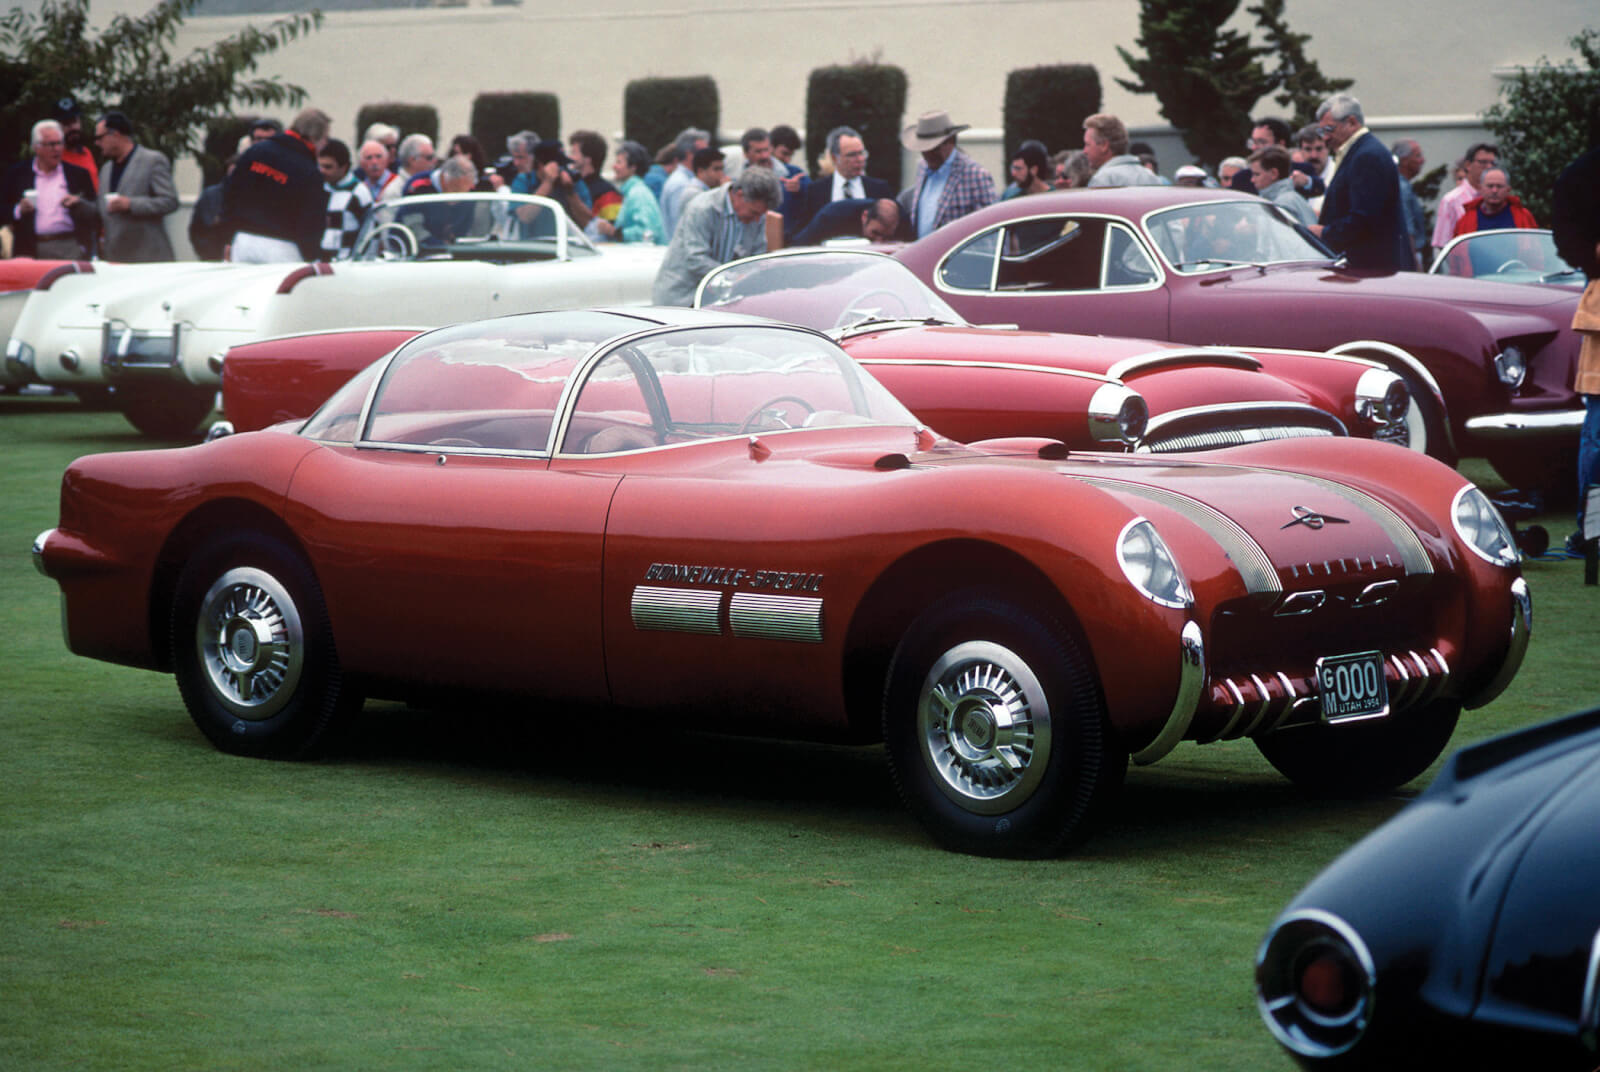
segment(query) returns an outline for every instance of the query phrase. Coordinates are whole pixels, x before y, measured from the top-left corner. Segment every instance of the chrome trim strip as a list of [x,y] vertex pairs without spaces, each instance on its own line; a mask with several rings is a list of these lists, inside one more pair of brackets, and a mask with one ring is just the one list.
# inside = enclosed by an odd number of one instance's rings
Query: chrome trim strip
[[1590,952],[1578,1023],[1581,1040],[1592,1050],[1596,1048],[1597,1036],[1600,1032],[1600,930],[1597,930]]
[[1056,367],[1046,365],[1011,362],[921,358],[865,358],[857,361],[862,366],[888,366],[977,368],[1024,372],[1033,372],[1106,382],[1110,377],[1088,371]]
[[[1073,211],[1069,208],[1009,218],[974,232],[948,250],[935,264],[931,273],[931,282],[937,292],[959,294],[980,294],[995,298],[1026,297],[1043,294],[1065,297],[1077,295],[1099,296],[1111,289],[1118,293],[1158,290],[1164,287],[1168,271],[1165,258],[1151,248],[1151,244],[1143,229],[1131,225],[1127,218],[1115,214]],[[1137,286],[1099,287],[1080,290],[998,290],[995,286],[1002,258],[1000,237],[996,235],[995,248],[986,286],[978,289],[950,286],[944,282],[944,266],[958,253],[985,236],[1022,224],[1044,220],[1059,220],[1064,223],[1068,220],[1099,219],[1120,227],[1132,235],[1134,241],[1154,269],[1156,278],[1151,282]],[[1104,244],[1102,245],[1101,279],[1105,270]],[[1112,228],[1108,225],[1103,242],[1108,241]]]
[[734,636],[819,643],[823,640],[823,599],[816,597],[785,596],[740,592],[732,596],[729,611],[730,628]]
[[1174,491],[1117,479],[1072,473],[1072,477],[1094,486],[1140,496],[1175,510],[1203,529],[1219,544],[1238,570],[1248,591],[1252,593],[1276,593],[1282,591],[1282,585],[1269,555],[1246,531],[1229,517],[1205,503]]
[[1504,662],[1492,680],[1474,695],[1463,698],[1463,707],[1470,710],[1484,706],[1499,696],[1509,684],[1523,662],[1531,635],[1532,613],[1531,594],[1525,578],[1519,577],[1511,583],[1512,611],[1510,626],[1510,640]]
[[1264,366],[1261,360],[1239,350],[1204,347],[1184,347],[1158,351],[1123,359],[1112,364],[1106,373],[1116,379],[1124,379],[1130,373],[1147,371],[1175,364],[1188,364],[1201,360],[1214,365],[1245,369],[1253,371]]
[[1391,697],[1391,707],[1396,708],[1408,706],[1411,695],[1417,683],[1412,674],[1402,654],[1391,654],[1388,659],[1397,672],[1396,688],[1395,693]]
[[1203,632],[1199,624],[1191,619],[1184,625],[1180,637],[1180,679],[1172,709],[1162,729],[1151,743],[1130,757],[1139,765],[1149,765],[1164,757],[1183,739],[1198,709],[1201,692],[1207,676]]
[[[1237,682],[1230,678],[1224,683],[1237,698],[1233,713],[1217,733],[1202,739],[1197,739],[1197,743],[1209,744],[1221,740],[1234,738],[1240,735],[1233,732],[1236,726],[1243,722],[1247,715],[1247,704]],[[1259,718],[1259,708],[1255,717]]]
[[[1354,607],[1359,608],[1380,605],[1395,595],[1399,589],[1399,581],[1390,579],[1385,581],[1375,582],[1366,586],[1353,602]],[[1372,568],[1376,568],[1375,559]]]
[[1579,409],[1531,412],[1524,413],[1514,412],[1481,415],[1467,419],[1464,426],[1470,434],[1488,439],[1516,439],[1529,436],[1574,432],[1580,429],[1585,417],[1585,410]]
[[692,590],[647,586],[635,586],[630,603],[631,616],[635,628],[640,630],[680,632],[707,635],[721,635],[720,621],[721,591]]
[[1272,614],[1276,617],[1284,617],[1299,616],[1312,613],[1324,606],[1327,598],[1326,590],[1310,589],[1286,594]]

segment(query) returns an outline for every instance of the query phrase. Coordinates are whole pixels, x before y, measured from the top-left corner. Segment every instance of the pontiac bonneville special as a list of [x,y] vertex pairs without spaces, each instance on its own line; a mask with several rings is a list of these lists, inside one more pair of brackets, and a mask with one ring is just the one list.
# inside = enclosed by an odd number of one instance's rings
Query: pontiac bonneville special
[[36,564],[62,587],[66,641],[77,654],[173,673],[194,722],[218,748],[255,756],[300,756],[316,750],[363,699],[471,689],[530,696],[529,717],[600,704],[656,720],[742,734],[883,742],[908,807],[945,846],[986,855],[1052,854],[1085,837],[1121,785],[1127,762],[1154,763],[1181,742],[1251,738],[1279,771],[1308,786],[1355,790],[1394,786],[1418,775],[1444,749],[1461,709],[1485,704],[1506,686],[1526,653],[1532,611],[1510,532],[1481,492],[1448,467],[1416,452],[1359,439],[1292,439],[1177,457],[1070,452],[1057,441],[1013,438],[962,445],[935,436],[822,333],[737,315],[677,308],[534,313],[438,329],[407,342],[339,389],[310,419],[181,449],[86,456],[64,474],[60,525],[35,541]]

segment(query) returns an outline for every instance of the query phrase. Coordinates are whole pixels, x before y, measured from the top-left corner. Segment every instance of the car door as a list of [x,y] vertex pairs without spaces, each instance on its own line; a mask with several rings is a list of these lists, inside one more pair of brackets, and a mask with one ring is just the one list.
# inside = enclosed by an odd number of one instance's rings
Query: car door
[[601,557],[606,513],[620,475],[588,472],[552,472],[546,456],[484,456],[443,444],[432,449],[328,448],[311,454],[297,472],[291,494],[291,524],[301,535],[324,590],[341,660],[350,671],[442,686],[530,692],[549,699],[593,702],[607,699],[600,630]]
[[1166,337],[1168,309],[1163,270],[1157,258],[1126,222],[1114,217],[1080,214],[1047,214],[1010,220],[972,235],[945,255],[934,269],[933,282],[942,295],[968,319],[977,323],[1009,323],[1033,330]]

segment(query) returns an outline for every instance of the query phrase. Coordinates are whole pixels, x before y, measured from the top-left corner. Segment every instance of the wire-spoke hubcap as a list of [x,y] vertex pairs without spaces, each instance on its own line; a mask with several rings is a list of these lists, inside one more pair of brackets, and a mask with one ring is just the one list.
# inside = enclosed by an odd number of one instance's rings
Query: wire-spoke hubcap
[[288,702],[299,682],[304,654],[302,622],[288,592],[276,578],[258,569],[242,567],[229,570],[211,586],[202,601],[196,629],[196,645],[214,698],[239,718],[253,722],[276,715]]
[[929,670],[918,697],[917,722],[924,758],[942,791],[964,809],[983,815],[1014,810],[1035,792],[1047,765],[1051,739],[1050,713],[1042,686],[1024,660],[1009,649],[993,643],[973,641],[949,649]]

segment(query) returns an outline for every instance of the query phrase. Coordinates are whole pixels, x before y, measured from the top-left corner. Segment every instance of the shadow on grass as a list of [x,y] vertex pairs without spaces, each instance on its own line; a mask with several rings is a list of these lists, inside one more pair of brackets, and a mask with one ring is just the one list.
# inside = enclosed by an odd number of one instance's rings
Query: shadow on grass
[[[417,777],[469,778],[477,788],[493,792],[581,797],[629,808],[747,809],[751,822],[783,821],[821,829],[841,823],[898,842],[917,835],[899,800],[882,749],[709,734],[650,724],[608,711],[563,711],[540,722],[523,708],[481,707],[417,710],[398,703],[370,703],[323,764],[415,773]],[[1296,788],[1260,762],[1247,741],[1181,752],[1168,766],[1133,769],[1103,828],[1070,856],[1107,862],[1172,851],[1231,851],[1243,841],[1292,841],[1317,825],[1362,832],[1386,820],[1422,789],[1423,780],[1387,796],[1347,799],[1312,796]],[[208,747],[182,716],[148,727],[167,745],[186,739],[196,748]]]

